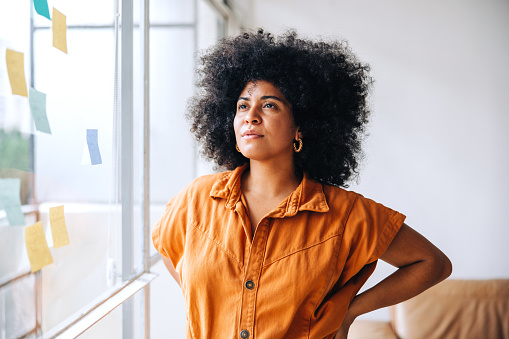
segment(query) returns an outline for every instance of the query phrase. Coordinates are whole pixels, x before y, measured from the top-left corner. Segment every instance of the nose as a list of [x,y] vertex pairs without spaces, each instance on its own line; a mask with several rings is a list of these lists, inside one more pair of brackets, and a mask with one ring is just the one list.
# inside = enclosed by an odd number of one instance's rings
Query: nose
[[253,107],[245,116],[245,123],[255,125],[261,123],[261,117],[256,107]]

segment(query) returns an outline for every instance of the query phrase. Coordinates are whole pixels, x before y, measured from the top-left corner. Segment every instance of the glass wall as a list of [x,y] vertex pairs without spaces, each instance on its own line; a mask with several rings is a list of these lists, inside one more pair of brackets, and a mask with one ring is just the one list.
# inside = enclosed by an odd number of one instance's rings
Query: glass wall
[[[13,225],[6,214],[0,215],[0,238],[3,243],[0,249],[0,338],[18,338],[28,333],[37,334],[46,333],[73,315],[96,304],[118,287],[119,279],[120,208],[118,204],[118,167],[115,156],[119,146],[114,139],[115,18],[113,1],[56,1],[49,1],[48,12],[52,20],[35,12],[32,0],[0,4],[2,28],[0,35],[2,58],[0,73],[2,88],[0,95],[1,174],[2,178],[21,178],[20,200],[25,217],[25,221]],[[31,275],[23,231],[37,221],[42,222],[45,238],[53,262]],[[29,97],[12,94],[6,54],[8,49],[23,53],[25,81],[30,93]],[[63,206],[69,244],[61,247],[54,246],[49,219],[50,207]],[[40,131],[35,123],[36,115],[30,107],[32,88],[46,95],[45,110],[50,130]],[[64,30],[67,52],[54,47],[54,25],[56,21],[54,8],[65,15]],[[100,163],[92,164],[87,139],[87,129],[96,130]],[[25,212],[34,211],[33,216]]]
[[[150,280],[140,278],[147,269],[144,263],[145,229],[161,215],[168,200],[196,176],[211,171],[210,165],[201,165],[184,116],[188,99],[193,93],[195,59],[198,50],[208,46],[224,35],[226,22],[215,1],[150,0],[149,97],[144,94],[144,48],[142,0],[135,0],[133,5],[132,52],[132,128],[130,144],[123,143],[121,125],[126,117],[121,105],[123,83],[121,33],[120,1],[47,0],[49,18],[34,11],[34,1],[0,2],[0,179],[20,179],[18,192],[23,221],[14,225],[10,218],[4,192],[0,192],[0,339],[24,337],[51,337],[83,322],[83,317],[111,301],[118,292],[127,290],[143,280],[131,298],[128,292],[123,307],[112,306],[115,310],[84,332],[82,337],[140,337],[149,333],[144,327],[145,314],[152,313],[152,338],[165,338],[169,328],[177,334],[185,328],[184,316],[171,323],[162,309],[174,304],[176,313],[185,311],[173,301],[182,299],[179,290],[168,286],[166,278],[157,281],[149,295],[146,286]],[[43,131],[35,122],[38,118],[29,104],[34,97],[13,94],[6,59],[7,49],[23,53],[26,88],[45,94],[45,111],[49,130]],[[37,222],[41,222],[45,240],[53,262],[33,272],[27,253],[25,230]],[[131,225],[122,220],[122,201],[129,192],[121,184],[125,161],[122,156],[127,148],[132,151],[132,170],[128,179],[132,186]],[[50,210],[62,205],[69,243],[63,247],[54,243]],[[65,15],[66,53],[54,46],[55,16],[53,8]],[[126,260],[126,252],[133,264],[132,272],[123,277],[122,260]],[[150,205],[148,219],[143,213],[145,188],[150,190]],[[129,335],[124,332],[129,311],[133,325]],[[150,112],[148,139],[145,128],[148,97]],[[166,274],[159,260],[153,271]],[[156,263],[158,256],[151,245],[152,262]],[[150,186],[143,180],[149,167]],[[150,162],[143,162],[148,151]],[[229,9],[222,4],[222,12]]]
[[[51,134],[36,132],[34,136],[35,196],[39,205],[40,218],[49,229],[49,211],[51,207],[63,205],[70,242],[68,246],[52,249],[54,263],[44,268],[42,275],[42,331],[46,332],[103,295],[106,291],[114,286],[120,269],[118,247],[120,231],[120,208],[117,195],[118,175],[115,155],[119,150],[119,145],[114,142],[114,114],[115,36],[113,2],[94,1],[95,11],[86,11],[89,7],[78,1],[69,1],[61,10],[67,17],[67,54],[53,47],[51,21],[34,14],[33,47],[33,66],[34,88],[47,94],[46,106],[48,119],[51,125]],[[89,129],[97,130],[101,164],[92,165],[87,143],[87,133]]]

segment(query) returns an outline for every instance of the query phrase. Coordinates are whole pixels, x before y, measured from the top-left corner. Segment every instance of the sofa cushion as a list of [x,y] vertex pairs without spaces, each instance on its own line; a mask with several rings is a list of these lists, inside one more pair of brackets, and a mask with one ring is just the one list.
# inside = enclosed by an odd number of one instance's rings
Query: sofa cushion
[[352,324],[349,330],[348,339],[398,339],[394,333],[391,326],[389,322],[362,320],[356,319]]
[[413,298],[397,305],[391,307],[391,318],[397,337],[405,339],[428,339],[432,338],[449,339],[474,338],[486,338],[509,339],[509,279],[498,279],[494,280],[447,280],[435,286]]

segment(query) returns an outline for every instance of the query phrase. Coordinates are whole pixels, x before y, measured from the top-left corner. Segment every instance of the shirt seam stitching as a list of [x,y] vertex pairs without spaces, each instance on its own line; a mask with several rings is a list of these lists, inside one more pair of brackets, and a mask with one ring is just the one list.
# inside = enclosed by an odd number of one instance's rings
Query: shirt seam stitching
[[282,260],[290,256],[299,252],[307,250],[313,247],[319,246],[320,245],[336,237],[342,236],[343,233],[339,233],[330,236],[325,239],[320,241],[316,243],[300,249],[294,251],[284,255],[283,256],[268,263],[262,267],[266,267],[273,264],[278,261]]
[[242,268],[242,266],[239,261],[236,260],[231,253],[218,242],[214,239],[207,233],[203,231],[194,224],[196,224],[193,220],[192,226],[194,229],[198,231],[215,244],[218,248],[220,250],[223,252],[241,268]]
[[[256,314],[256,308],[257,304],[256,302],[258,298],[259,288],[259,286],[256,290],[254,306],[253,315],[253,337],[255,336],[255,332],[256,324],[255,326]],[[264,250],[263,249],[264,254],[262,260],[265,261],[265,258],[267,254],[267,246],[269,234],[270,230],[271,222],[269,221],[268,229],[267,229],[265,237]],[[262,264],[258,274],[258,282],[259,282],[264,268],[263,261]]]
[[[381,232],[376,244],[373,252],[371,255],[379,258],[383,253],[383,252],[379,254],[380,251],[381,241],[385,239],[388,235],[388,233],[390,233],[393,231],[392,228],[397,228],[401,225],[396,224],[396,220],[400,214],[400,213],[394,211],[394,213],[387,221],[383,227],[382,232]],[[388,229],[391,225],[392,229]],[[390,244],[394,238],[389,243],[388,247]],[[373,262],[378,259],[376,259],[371,262]]]
[[[341,245],[341,241],[340,241],[337,248],[336,259],[331,267],[330,275],[322,293],[320,298],[316,302],[315,306],[313,310],[309,316],[308,339],[310,338],[311,332],[311,323],[312,317],[315,312],[323,299],[327,295],[327,291],[332,279],[337,263],[339,259],[339,254],[341,253],[340,249]],[[343,234],[352,211],[358,196],[356,194],[353,201],[349,207],[349,210],[342,226]]]
[[321,303],[328,292],[328,288],[330,284],[335,271],[335,267],[337,266],[337,261],[339,260],[339,256],[341,243],[340,241],[339,244],[336,249],[337,253],[335,256],[336,258],[333,265],[332,263],[331,266],[329,276],[326,284],[324,284],[323,292],[322,292],[320,297],[316,302],[314,307],[313,310],[309,316],[308,338],[309,339],[311,334],[311,320],[313,315],[316,311],[318,307]]

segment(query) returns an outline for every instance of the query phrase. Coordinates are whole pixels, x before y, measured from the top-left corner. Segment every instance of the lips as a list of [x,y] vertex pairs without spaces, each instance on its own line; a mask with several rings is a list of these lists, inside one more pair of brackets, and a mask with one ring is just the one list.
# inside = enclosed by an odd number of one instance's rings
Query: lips
[[242,137],[246,139],[249,139],[260,138],[264,136],[260,133],[254,130],[247,130],[242,133]]

